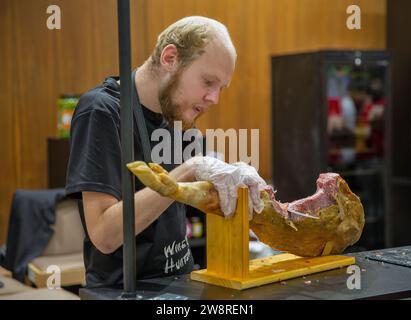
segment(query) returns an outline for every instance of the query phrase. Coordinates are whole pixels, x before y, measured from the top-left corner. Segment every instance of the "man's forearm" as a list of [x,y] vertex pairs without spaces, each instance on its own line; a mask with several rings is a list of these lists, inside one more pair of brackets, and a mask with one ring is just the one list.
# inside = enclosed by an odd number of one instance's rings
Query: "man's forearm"
[[[146,188],[135,193],[134,199],[135,203],[135,231],[137,235],[146,229],[150,225],[175,201],[167,197],[163,197],[156,192],[148,188]],[[123,201],[119,201],[106,209],[100,217],[98,225],[99,232],[97,234],[105,238],[100,240],[103,244],[102,249],[106,254],[114,251],[123,244],[123,222],[122,218],[123,206]],[[186,182],[194,180],[194,175],[189,165],[183,164],[169,173],[178,181],[184,181]]]
[[[163,197],[154,191],[148,188],[146,188],[135,193],[134,197],[135,207],[135,234],[138,235],[152,223],[170,206],[173,201],[171,199]],[[123,244],[123,220],[122,216],[123,212],[123,201],[120,201],[104,211],[102,218],[99,225],[102,231],[98,233],[106,238],[103,240],[105,253],[109,253],[114,251]]]
[[[162,197],[157,193],[148,188],[146,188],[135,194],[136,217],[135,221],[137,221],[135,225],[136,235],[140,233],[158,218],[174,201],[167,197]],[[189,165],[183,164],[170,171],[170,175],[174,177],[177,181],[186,182],[194,180],[194,175]],[[140,204],[141,209],[137,208]]]

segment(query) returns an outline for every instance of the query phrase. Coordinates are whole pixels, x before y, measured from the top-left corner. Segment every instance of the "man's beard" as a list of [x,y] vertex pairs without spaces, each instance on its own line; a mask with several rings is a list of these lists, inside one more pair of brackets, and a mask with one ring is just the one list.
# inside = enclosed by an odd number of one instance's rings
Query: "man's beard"
[[181,105],[174,103],[172,99],[173,94],[177,91],[182,70],[180,68],[172,75],[167,83],[164,87],[159,90],[159,100],[163,116],[168,122],[170,127],[173,127],[175,121],[182,121],[182,130],[187,130],[194,127],[196,119],[188,121],[183,117]]

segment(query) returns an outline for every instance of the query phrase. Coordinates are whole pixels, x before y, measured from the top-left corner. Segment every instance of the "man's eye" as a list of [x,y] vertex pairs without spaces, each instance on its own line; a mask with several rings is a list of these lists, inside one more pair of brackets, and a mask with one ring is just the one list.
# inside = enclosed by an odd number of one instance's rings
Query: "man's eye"
[[205,80],[205,84],[208,86],[212,86],[213,82],[208,80]]

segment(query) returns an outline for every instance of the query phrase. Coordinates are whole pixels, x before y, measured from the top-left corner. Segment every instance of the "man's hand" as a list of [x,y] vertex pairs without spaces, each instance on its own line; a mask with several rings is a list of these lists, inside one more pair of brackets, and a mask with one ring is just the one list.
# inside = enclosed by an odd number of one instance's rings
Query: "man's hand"
[[194,168],[197,181],[205,180],[212,182],[218,192],[221,209],[226,217],[230,217],[235,211],[237,202],[237,189],[241,186],[246,186],[249,190],[249,219],[252,219],[253,210],[259,213],[264,209],[264,204],[260,197],[260,187],[267,186],[265,182],[258,174],[255,168],[244,163],[240,162],[233,164],[228,164],[218,159],[205,156],[207,157],[194,157],[186,162]]

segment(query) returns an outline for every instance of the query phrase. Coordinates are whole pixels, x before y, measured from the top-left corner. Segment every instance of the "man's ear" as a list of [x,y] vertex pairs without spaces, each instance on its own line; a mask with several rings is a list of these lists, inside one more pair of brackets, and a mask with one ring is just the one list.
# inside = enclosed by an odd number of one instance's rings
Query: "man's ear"
[[171,72],[176,70],[178,66],[179,60],[178,52],[177,47],[173,44],[168,44],[162,51],[160,59],[160,63],[163,68],[168,71]]

